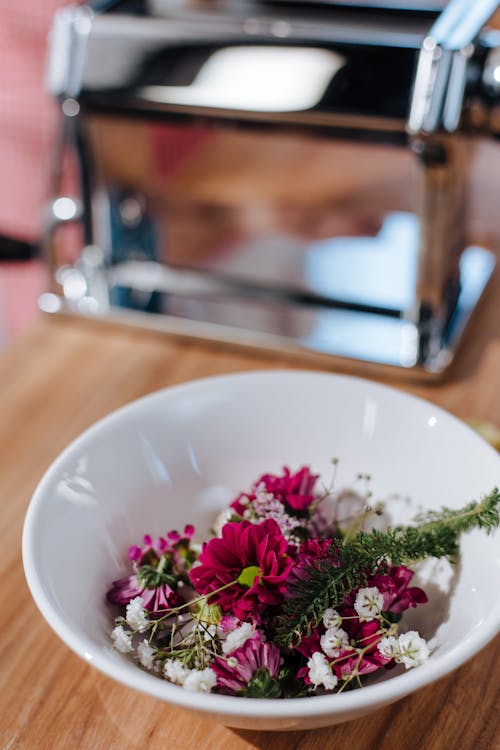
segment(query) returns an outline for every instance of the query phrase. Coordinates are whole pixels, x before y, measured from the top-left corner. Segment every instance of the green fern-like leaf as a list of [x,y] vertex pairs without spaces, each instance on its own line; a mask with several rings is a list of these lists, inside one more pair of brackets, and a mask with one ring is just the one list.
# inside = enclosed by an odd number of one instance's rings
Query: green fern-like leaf
[[384,532],[373,530],[369,532],[360,531],[348,539],[336,541],[330,548],[330,557],[315,561],[302,570],[301,578],[291,585],[281,614],[277,621],[275,638],[282,647],[293,647],[318,624],[327,608],[339,606],[347,594],[364,584],[368,576],[380,571],[389,564],[397,565],[414,563],[429,557],[453,557],[459,552],[459,536],[475,528],[482,529],[489,533],[500,525],[500,491],[496,488],[478,503],[472,502],[457,511],[445,507],[439,511],[431,511],[417,518],[418,525],[414,526],[391,528]]

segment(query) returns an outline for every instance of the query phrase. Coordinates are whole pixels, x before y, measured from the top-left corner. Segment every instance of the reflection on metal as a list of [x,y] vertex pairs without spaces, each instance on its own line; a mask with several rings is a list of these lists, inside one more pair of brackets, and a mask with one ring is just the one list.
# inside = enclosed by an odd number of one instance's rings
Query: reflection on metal
[[[151,275],[138,278],[138,285],[149,292],[155,291],[159,300],[156,314],[112,309],[106,315],[106,319],[140,327],[149,327],[201,340],[210,339],[243,346],[258,347],[265,350],[305,355],[312,354],[382,365],[391,369],[398,368],[424,376],[440,376],[452,360],[463,332],[494,268],[494,259],[491,253],[480,248],[470,247],[464,253],[461,260],[462,285],[453,316],[446,326],[438,345],[430,352],[417,326],[402,317],[341,307],[297,304],[294,299],[277,301],[276,294],[263,298],[261,289],[258,296],[241,296],[241,289],[232,289],[230,285],[219,285],[193,273],[180,271],[165,273],[163,268],[150,266]],[[124,282],[132,268],[121,268],[112,274],[109,282]],[[67,298],[63,303],[64,313],[85,312]],[[104,314],[97,310],[97,318]]]
[[40,295],[38,299],[38,304],[41,311],[47,313],[51,314],[60,312],[62,308],[62,301],[60,297],[53,293],[47,292]]
[[87,291],[87,282],[85,277],[82,272],[75,268],[68,266],[59,268],[56,274],[56,280],[62,288],[64,297],[70,301],[78,301],[86,295]]
[[458,51],[473,43],[484,26],[489,20],[498,6],[498,0],[475,0],[471,2],[467,0],[450,0],[430,31],[430,35],[439,45],[448,50]]
[[[413,134],[430,134],[442,132],[455,132],[459,125],[464,103],[464,96],[473,76],[477,78],[477,71],[468,63],[479,49],[481,55],[481,44],[479,34],[498,6],[498,0],[451,0],[430,30],[423,43],[419,58],[409,118],[409,131]],[[477,60],[474,66],[478,67],[482,64]]]
[[75,199],[67,197],[62,197],[54,200],[52,207],[54,220],[61,222],[75,220],[81,212],[81,209]]
[[[66,145],[77,153],[81,177],[81,198],[56,197],[49,207],[45,251],[54,275],[54,289],[40,300],[41,307],[161,329],[188,336],[343,361],[375,364],[431,376],[444,372],[493,270],[493,256],[469,238],[467,185],[471,159],[470,134],[499,134],[500,36],[482,29],[497,4],[489,0],[420,3],[420,12],[409,12],[412,3],[386,0],[316,4],[214,0],[210,5],[183,0],[158,0],[144,4],[126,0],[101,12],[82,6],[61,10],[54,23],[48,81],[52,92],[60,99]],[[75,222],[83,226],[83,239],[76,258],[69,261],[57,250],[56,229]]]
[[63,114],[68,117],[74,117],[78,115],[80,111],[80,106],[77,100],[68,97],[68,98],[63,100],[61,107]]
[[337,72],[342,68],[346,61],[345,57],[329,50],[301,47],[290,48],[274,46],[255,47],[247,46],[237,46],[216,50],[200,67],[190,85],[163,86],[157,85],[143,87],[140,92],[145,99],[161,103],[257,112],[281,112],[307,110],[318,105]]
[[50,206],[48,222],[50,224],[54,227],[61,223],[78,221],[82,216],[82,208],[81,201],[72,197],[63,196],[54,200]]

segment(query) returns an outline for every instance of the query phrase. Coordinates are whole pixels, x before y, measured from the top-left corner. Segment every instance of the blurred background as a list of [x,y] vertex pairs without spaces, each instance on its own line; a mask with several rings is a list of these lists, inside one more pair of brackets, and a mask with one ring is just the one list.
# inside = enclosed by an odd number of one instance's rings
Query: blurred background
[[44,91],[44,73],[47,35],[55,10],[66,3],[61,0],[0,0],[0,279],[0,347],[4,348],[9,341],[26,327],[37,315],[37,298],[47,284],[43,263],[36,257],[36,249],[43,222],[43,208],[48,190],[48,176],[57,123],[57,111],[55,103]]
[[[97,129],[91,126],[87,132],[92,151],[106,177],[123,224],[134,224],[126,212],[137,204],[113,192],[115,184],[123,184],[141,194],[147,195],[158,214],[165,256],[175,265],[177,258],[188,265],[243,276],[253,282],[256,271],[269,280],[272,262],[287,260],[275,270],[275,279],[294,282],[295,268],[289,259],[294,249],[301,265],[305,247],[314,262],[313,290],[322,292],[325,278],[332,278],[331,267],[315,261],[328,256],[335,237],[376,237],[390,208],[403,230],[417,201],[414,157],[407,148],[397,153],[378,143],[373,152],[345,141],[339,144],[282,133],[263,138],[261,134],[234,128],[223,135],[202,127],[188,131],[170,123],[163,134],[154,122],[143,126],[101,117]],[[4,347],[38,315],[37,298],[51,283],[36,249],[43,229],[60,113],[44,87],[47,35],[57,8],[70,3],[63,0],[0,0],[0,349]],[[475,242],[494,246],[491,230],[497,231],[497,186],[498,144],[478,142],[471,170],[470,226]],[[355,272],[356,286],[361,283],[360,269],[366,278],[363,301],[370,298],[376,273],[366,273],[366,257],[377,246],[370,241],[370,252],[363,254]],[[251,267],[239,268],[238,248],[250,249]],[[362,94],[380,104],[378,91],[365,84]],[[106,64],[97,72],[113,74],[106,49]],[[397,247],[406,245],[405,235],[400,233],[392,243]],[[376,269],[379,276],[389,277],[395,266],[391,259],[389,271]],[[210,267],[202,255],[213,247]],[[326,289],[325,296],[341,296],[338,289]],[[65,169],[65,181],[72,183],[72,169]],[[353,243],[344,243],[350,261]],[[404,311],[410,306],[405,299],[397,302]],[[117,247],[124,247],[124,238],[118,234]],[[370,67],[363,58],[363,74]],[[64,256],[58,265],[72,262]],[[261,261],[254,262],[261,247]],[[265,90],[272,89],[266,76]],[[151,75],[158,74],[153,64]]]

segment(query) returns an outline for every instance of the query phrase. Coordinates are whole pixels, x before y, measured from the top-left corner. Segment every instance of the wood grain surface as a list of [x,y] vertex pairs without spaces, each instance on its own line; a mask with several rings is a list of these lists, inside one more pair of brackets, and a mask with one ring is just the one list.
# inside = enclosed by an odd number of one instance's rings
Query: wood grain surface
[[[391,749],[488,750],[500,746],[498,684],[500,645],[498,639],[467,665],[436,684],[368,717],[332,728],[307,732],[272,733],[232,730],[134,692],[111,681],[77,658],[52,632],[35,607],[26,585],[21,562],[21,534],[24,515],[31,495],[44,470],[71,440],[97,419],[137,397],[163,387],[202,376],[254,369],[297,366],[291,361],[179,341],[158,334],[127,330],[76,320],[42,319],[0,359],[0,574],[0,747],[4,750],[96,750],[140,748],[144,750],[196,748],[200,750],[289,749],[312,750],[347,747],[353,750]],[[500,424],[499,372],[500,362],[499,278],[497,274],[487,299],[469,334],[457,366],[447,382],[437,386],[394,384],[426,398],[463,417],[486,419]]]

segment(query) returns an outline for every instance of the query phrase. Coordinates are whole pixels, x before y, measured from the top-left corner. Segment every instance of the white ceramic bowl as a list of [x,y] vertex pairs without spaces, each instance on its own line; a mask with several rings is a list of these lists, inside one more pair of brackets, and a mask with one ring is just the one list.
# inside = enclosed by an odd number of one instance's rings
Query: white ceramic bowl
[[[436,589],[429,604],[414,611],[412,624],[426,637],[438,636],[439,643],[427,664],[348,693],[289,700],[262,700],[188,692],[141,670],[111,647],[109,636],[113,618],[104,601],[107,586],[126,572],[126,550],[146,533],[161,533],[194,521],[201,536],[206,534],[216,512],[264,471],[277,471],[285,464],[296,468],[306,463],[326,476],[331,470],[330,458],[340,458],[339,485],[351,483],[359,471],[372,474],[374,492],[379,497],[397,493],[424,507],[459,506],[500,484],[500,456],[462,422],[431,404],[369,381],[320,373],[286,371],[230,375],[192,382],[148,396],[103,419],[69,446],[46,473],[32,499],[25,522],[23,552],[26,575],[34,599],[49,624],[70,648],[104,673],[126,685],[167,702],[206,713],[231,726],[256,729],[292,729],[320,727],[352,719],[390,703],[442,677],[478,652],[498,632],[500,620],[498,533],[490,536],[474,531],[462,540],[462,560],[450,594],[444,595]],[[401,499],[397,504],[402,517],[410,517],[412,505]]]

